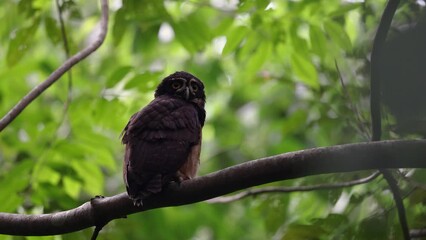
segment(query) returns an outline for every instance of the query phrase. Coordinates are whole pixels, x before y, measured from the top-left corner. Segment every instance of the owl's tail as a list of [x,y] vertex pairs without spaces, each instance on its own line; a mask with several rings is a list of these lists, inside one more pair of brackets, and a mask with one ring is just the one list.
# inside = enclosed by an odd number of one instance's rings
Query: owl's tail
[[152,177],[145,185],[140,188],[136,190],[128,187],[127,190],[129,197],[132,199],[135,206],[139,207],[143,206],[143,200],[152,195],[158,193],[162,191],[162,174],[158,174]]

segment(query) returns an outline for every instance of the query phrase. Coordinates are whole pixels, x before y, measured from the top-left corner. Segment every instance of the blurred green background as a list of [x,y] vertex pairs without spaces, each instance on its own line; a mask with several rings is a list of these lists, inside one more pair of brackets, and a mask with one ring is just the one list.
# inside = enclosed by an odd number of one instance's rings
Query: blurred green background
[[[205,82],[207,97],[207,120],[204,128],[200,175],[261,157],[308,148],[364,141],[369,138],[369,56],[374,35],[386,1],[302,0],[298,1],[240,0],[188,0],[184,1],[128,0],[110,0],[110,21],[107,39],[100,49],[82,62],[39,97],[11,124],[0,135],[0,211],[30,214],[48,213],[75,208],[96,195],[112,195],[125,191],[121,173],[123,149],[119,137],[130,116],[153,99],[153,91],[162,78],[178,70],[191,72]],[[400,239],[400,229],[391,195],[384,180],[380,177],[371,183],[343,189],[284,194],[267,194],[227,204],[200,203],[181,207],[159,209],[132,215],[109,223],[100,234],[99,239]],[[41,82],[67,58],[56,0],[2,0],[0,7],[0,116],[4,115],[32,88]],[[100,14],[99,1],[58,0],[70,55],[76,53],[96,38]],[[405,170],[406,178],[399,178],[410,227],[418,228],[426,226],[426,191],[415,184],[426,182],[424,170]],[[315,176],[269,184],[275,186],[297,186],[348,181],[370,175],[370,171]],[[407,1],[400,5],[394,20],[394,33],[402,26],[415,22],[422,9],[423,1]],[[0,235],[0,239],[89,239],[92,229],[60,236],[38,237],[15,237]],[[389,114],[385,116],[384,139],[401,138],[395,130],[395,119]],[[344,84],[340,80],[334,62],[338,63]]]

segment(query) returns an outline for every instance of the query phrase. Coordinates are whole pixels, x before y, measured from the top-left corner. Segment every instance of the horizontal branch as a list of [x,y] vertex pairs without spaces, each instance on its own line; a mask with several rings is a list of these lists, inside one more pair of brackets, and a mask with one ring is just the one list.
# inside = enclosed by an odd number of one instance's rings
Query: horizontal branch
[[234,166],[200,177],[184,182],[179,185],[173,184],[160,194],[152,196],[144,201],[144,206],[140,208],[135,207],[130,199],[123,193],[110,197],[101,198],[85,203],[79,207],[71,210],[51,214],[31,215],[0,213],[0,234],[19,235],[54,235],[77,231],[93,226],[98,226],[106,223],[114,219],[121,218],[134,213],[158,208],[183,205],[199,202],[247,188],[271,182],[321,174],[375,169],[388,168],[426,168],[426,140],[408,140],[404,141],[386,141],[350,144],[327,147],[317,148],[287,153],[251,161]]

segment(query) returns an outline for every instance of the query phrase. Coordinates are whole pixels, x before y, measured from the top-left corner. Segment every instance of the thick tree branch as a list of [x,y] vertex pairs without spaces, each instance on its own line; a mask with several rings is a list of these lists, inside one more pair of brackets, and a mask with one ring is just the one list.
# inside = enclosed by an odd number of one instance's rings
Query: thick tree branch
[[16,118],[29,104],[48,88],[54,83],[65,73],[72,67],[76,64],[84,59],[101,46],[105,39],[107,33],[108,23],[108,0],[101,0],[102,14],[100,24],[100,32],[97,39],[92,43],[84,49],[77,53],[67,60],[46,79],[46,80],[35,87],[14,106],[0,121],[0,132]]
[[344,182],[333,183],[312,185],[308,186],[302,186],[280,187],[275,187],[277,186],[270,187],[251,189],[239,193],[234,195],[228,196],[218,197],[207,201],[210,203],[228,203],[240,200],[247,197],[252,196],[256,196],[261,194],[278,193],[304,192],[308,191],[321,190],[328,190],[341,188],[355,186],[355,185],[364,184],[373,180],[379,176],[381,172],[377,171],[367,177],[350,181]]
[[183,182],[179,185],[173,184],[166,190],[145,200],[142,208],[135,207],[125,192],[111,197],[98,198],[84,204],[77,208],[67,211],[49,214],[35,215],[28,215],[5,213],[0,213],[0,234],[21,235],[52,235],[68,233],[84,229],[93,226],[98,226],[117,218],[121,218],[134,213],[158,208],[183,205],[199,202],[254,186],[276,181],[321,174],[385,168],[426,168],[426,140],[408,140],[404,141],[387,141],[351,144],[305,150],[278,155],[251,161],[231,167],[188,181]]

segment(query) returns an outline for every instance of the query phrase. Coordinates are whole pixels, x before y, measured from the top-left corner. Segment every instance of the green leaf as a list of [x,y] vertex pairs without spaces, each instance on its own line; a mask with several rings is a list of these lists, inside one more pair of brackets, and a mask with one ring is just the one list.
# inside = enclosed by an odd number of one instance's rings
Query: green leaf
[[200,51],[206,46],[206,44],[210,42],[212,36],[208,30],[209,26],[205,22],[203,16],[195,12],[183,19],[178,22],[172,22],[171,25],[172,25],[176,35],[176,37],[187,50],[193,53]]
[[248,31],[248,28],[243,26],[239,26],[234,29],[231,29],[229,34],[226,37],[226,43],[222,52],[223,55],[226,55],[234,51],[245,37]]
[[307,121],[307,115],[306,111],[301,109],[294,112],[289,116],[285,119],[283,120],[282,127],[282,133],[284,136],[293,133],[295,133],[306,127]]
[[338,9],[329,13],[328,15],[331,19],[332,18],[344,15],[348,13],[348,12],[356,9],[362,7],[363,3],[347,3],[349,4],[344,4],[340,5]]
[[19,206],[23,204],[24,200],[22,196],[18,195],[16,194],[18,193],[13,193],[6,196],[7,195],[0,195],[0,199],[2,202],[0,209],[3,212],[11,212],[16,211],[16,210]]
[[28,240],[57,240],[62,238],[57,238],[57,236],[26,236],[25,239]]
[[262,0],[256,0],[256,5],[259,10],[265,10],[266,8],[270,3],[270,1]]
[[113,87],[119,82],[127,75],[134,70],[132,66],[121,66],[114,70],[114,71],[108,78],[106,83],[106,87],[109,88]]
[[86,161],[82,160],[73,160],[71,163],[72,168],[76,171],[78,175],[83,181],[84,185],[83,184],[83,189],[92,195],[100,195],[103,193],[103,189],[104,179],[102,173],[97,165],[91,162]]
[[291,58],[291,65],[294,72],[300,81],[305,84],[309,86],[314,88],[318,88],[319,86],[318,80],[318,76],[314,65],[308,60],[302,56],[296,53],[292,53]]
[[257,48],[255,53],[250,57],[246,66],[246,75],[247,77],[251,76],[255,76],[257,72],[263,65],[267,59],[268,59],[272,52],[272,43],[269,41],[263,41]]
[[262,42],[262,39],[257,32],[253,31],[249,32],[247,32],[247,36],[245,36],[244,43],[240,49],[238,49],[238,57],[243,61],[250,58],[252,55],[256,50],[259,45],[260,42]]
[[25,160],[19,163],[18,163],[9,171],[7,175],[0,179],[0,184],[1,188],[0,195],[0,202],[3,204],[0,204],[0,211],[5,212],[15,211],[17,207],[21,205],[23,201],[23,198],[17,194],[22,191],[28,186],[30,177],[29,173],[32,168],[34,164],[31,160]]
[[288,29],[288,44],[299,54],[305,55],[306,56],[308,55],[309,47],[308,43],[306,39],[299,36],[299,30],[305,28],[305,24],[300,22],[292,22]]
[[326,56],[327,52],[327,40],[325,36],[323,31],[318,27],[313,25],[310,25],[309,34],[311,46],[313,51],[318,54],[321,58],[324,58]]
[[186,26],[186,23],[178,22],[171,22],[171,26],[172,26],[176,36],[176,39],[181,43],[183,47],[187,49],[187,51],[191,53],[195,53],[197,51],[197,47],[194,43],[192,38],[189,36],[189,32],[191,31],[188,27],[190,26]]
[[360,225],[358,235],[354,237],[358,239],[379,239],[377,240],[384,239],[390,239],[387,235],[387,230],[389,229],[388,227],[387,218],[386,218],[382,216],[374,216],[376,217],[367,218],[362,221]]
[[325,232],[320,226],[310,225],[295,224],[291,224],[287,229],[283,238],[284,239],[322,239],[319,237],[324,236]]
[[143,73],[137,74],[129,79],[124,88],[127,89],[137,88],[139,90],[143,92],[147,92],[147,91],[155,89],[156,85],[158,84],[158,80],[162,73],[158,73],[146,72],[147,73]]
[[350,39],[346,32],[344,30],[342,26],[338,24],[333,21],[325,21],[324,26],[327,33],[330,37],[332,41],[345,50],[349,50],[353,47],[352,46]]
[[230,17],[225,17],[227,18],[222,19],[220,23],[214,28],[212,32],[215,34],[213,35],[219,36],[224,35],[222,34],[228,31],[228,30],[232,25],[234,21],[234,19]]
[[33,0],[32,4],[35,9],[47,9],[51,7],[52,1],[50,0]]
[[61,32],[57,24],[56,20],[51,17],[47,16],[49,17],[44,18],[44,22],[45,30],[50,41],[54,44],[56,44],[62,41]]
[[59,173],[48,167],[45,166],[40,169],[35,180],[38,182],[36,183],[40,183],[44,182],[49,183],[53,185],[57,185],[58,184],[61,177]]
[[64,191],[71,197],[75,199],[77,199],[79,195],[81,187],[81,183],[70,177],[65,176],[64,178],[63,176],[63,181]]
[[126,31],[129,27],[130,21],[129,23],[126,19],[126,14],[127,14],[124,8],[121,8],[116,11],[114,19],[114,23],[112,29],[113,42],[115,46],[119,45],[123,37],[127,31]]
[[7,49],[6,59],[8,66],[12,66],[19,62],[29,49],[34,39],[34,36],[39,26],[40,18],[36,17],[30,26],[17,29],[14,34],[14,35],[10,41],[8,51]]

